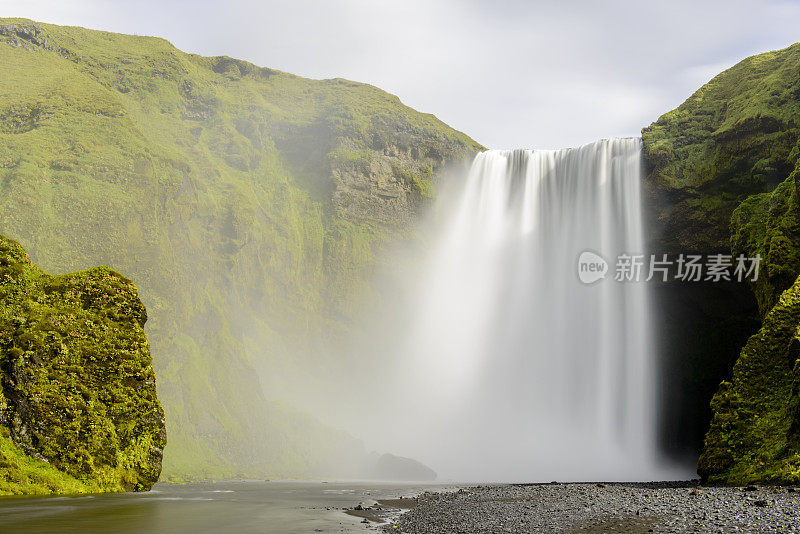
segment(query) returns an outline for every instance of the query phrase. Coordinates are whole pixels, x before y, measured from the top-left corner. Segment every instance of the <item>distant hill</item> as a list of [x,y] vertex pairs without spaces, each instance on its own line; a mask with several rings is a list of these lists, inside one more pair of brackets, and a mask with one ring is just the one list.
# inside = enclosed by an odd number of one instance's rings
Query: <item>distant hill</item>
[[374,472],[372,476],[376,479],[381,480],[430,481],[436,480],[437,475],[433,470],[421,463],[413,459],[396,456],[388,453],[380,456],[376,463]]

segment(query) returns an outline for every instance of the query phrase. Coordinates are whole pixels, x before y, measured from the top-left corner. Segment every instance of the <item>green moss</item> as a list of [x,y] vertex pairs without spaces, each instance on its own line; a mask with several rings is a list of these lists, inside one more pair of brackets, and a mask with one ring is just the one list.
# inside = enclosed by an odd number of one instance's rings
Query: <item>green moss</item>
[[420,197],[429,199],[435,197],[435,189],[433,183],[434,173],[432,168],[428,165],[423,166],[416,172],[407,169],[395,164],[393,167],[393,172],[396,177],[406,183],[411,185],[413,189]]
[[95,484],[84,483],[62,472],[45,462],[30,457],[17,447],[10,438],[8,429],[0,426],[0,495],[63,494],[74,494],[94,492],[99,491],[99,487]]
[[711,404],[714,415],[699,465],[699,473],[711,481],[741,484],[756,482],[797,483],[800,479],[800,442],[798,438],[798,373],[800,306],[800,215],[795,181],[798,175],[797,169],[772,192],[750,196],[737,207],[731,219],[732,253],[753,257],[757,254],[762,257],[759,279],[751,285],[764,320],[761,330],[749,340],[734,367],[732,380],[722,383]]
[[796,181],[798,174],[798,169],[772,192],[750,196],[735,209],[731,221],[731,242],[732,252],[736,255],[743,254],[749,257],[761,256],[760,276],[752,286],[763,317],[775,304],[781,293],[791,285],[800,273],[800,204],[798,204]]
[[800,278],[790,288],[783,292],[777,303],[766,316],[760,330],[747,342],[734,368],[732,379],[722,383],[711,404],[714,414],[699,463],[698,472],[706,481],[734,484],[746,484],[760,482],[798,484],[800,480],[800,377],[798,372],[800,351]]
[[[20,468],[6,471],[5,486],[21,488],[31,486],[36,492],[39,478],[60,471],[67,491],[78,487],[69,481],[73,479],[96,491],[148,490],[158,479],[165,440],[163,411],[158,402],[148,343],[143,329],[147,316],[134,285],[127,279],[105,267],[59,276],[50,276],[34,265],[25,252],[16,242],[0,236],[0,412],[0,423],[4,434],[28,455],[47,461],[51,471],[43,471],[37,461],[16,459]],[[28,474],[23,467],[36,468]]]

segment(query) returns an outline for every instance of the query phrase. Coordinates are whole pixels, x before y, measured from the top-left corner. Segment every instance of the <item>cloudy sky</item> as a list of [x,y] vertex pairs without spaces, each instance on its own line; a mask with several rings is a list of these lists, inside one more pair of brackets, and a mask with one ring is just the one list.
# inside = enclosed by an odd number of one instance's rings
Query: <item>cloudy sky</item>
[[601,137],[637,135],[641,128],[678,104],[714,75],[751,54],[787,46],[800,40],[800,2],[763,0],[577,1],[469,0],[236,0],[220,1],[198,0],[75,0],[0,0],[0,16],[22,16],[40,21],[167,38],[182,50],[207,55],[227,55],[312,78],[342,77],[373,84],[399,96],[408,105],[433,114],[491,148],[554,148],[578,145]]

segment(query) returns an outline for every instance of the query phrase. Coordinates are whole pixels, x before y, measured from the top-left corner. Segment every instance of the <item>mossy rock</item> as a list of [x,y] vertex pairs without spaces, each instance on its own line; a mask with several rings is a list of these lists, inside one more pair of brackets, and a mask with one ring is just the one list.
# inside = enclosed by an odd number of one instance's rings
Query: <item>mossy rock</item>
[[706,482],[734,484],[767,483],[800,484],[800,359],[800,277],[783,293],[777,303],[765,317],[761,328],[747,343],[734,367],[731,380],[723,382],[711,403],[714,414],[698,464],[698,472]]
[[14,444],[10,437],[10,432],[6,427],[0,426],[0,495],[33,495],[62,494],[76,494],[100,491],[99,484],[82,482],[56,468],[44,461],[31,457]]
[[800,210],[796,182],[800,176],[800,172],[796,171],[772,192],[750,196],[736,208],[731,219],[731,250],[734,255],[742,254],[748,257],[760,256],[761,260],[758,279],[751,284],[762,316],[772,309],[781,293],[793,284],[800,272]]
[[762,327],[747,343],[734,366],[732,378],[723,382],[711,403],[713,418],[699,463],[698,471],[702,477],[712,482],[739,484],[761,482],[794,484],[800,482],[800,417],[798,396],[800,344],[798,333],[800,321],[800,213],[796,183],[798,173],[797,169],[772,192],[753,195],[744,200],[735,210],[731,220],[731,244],[733,253],[751,257],[761,255],[760,277],[751,284],[763,319]]
[[3,437],[2,450],[5,466],[0,471],[0,491],[16,492],[75,491],[146,491],[158,480],[166,438],[164,413],[158,401],[149,346],[143,328],[148,316],[132,281],[105,267],[53,277],[36,266],[18,243],[0,235],[0,431]]

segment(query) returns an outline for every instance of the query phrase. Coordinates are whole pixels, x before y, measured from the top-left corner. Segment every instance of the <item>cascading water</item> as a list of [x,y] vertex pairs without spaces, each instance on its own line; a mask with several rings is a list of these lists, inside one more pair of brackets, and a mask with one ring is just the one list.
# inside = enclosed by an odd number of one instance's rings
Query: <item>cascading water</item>
[[[614,281],[618,254],[644,254],[643,229],[640,207],[640,139],[607,139],[576,148],[552,151],[492,150],[476,155],[459,200],[445,213],[443,231],[435,245],[413,329],[404,351],[418,373],[411,379],[428,405],[445,409],[431,409],[430,426],[424,432],[435,442],[448,443],[449,453],[428,458],[445,473],[456,477],[493,480],[649,479],[665,475],[656,472],[654,384],[645,283]],[[578,256],[588,249],[608,261],[609,273],[595,284],[583,284],[578,277]]]

